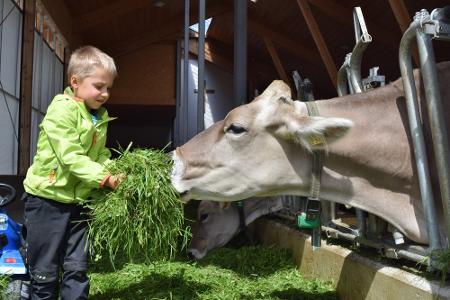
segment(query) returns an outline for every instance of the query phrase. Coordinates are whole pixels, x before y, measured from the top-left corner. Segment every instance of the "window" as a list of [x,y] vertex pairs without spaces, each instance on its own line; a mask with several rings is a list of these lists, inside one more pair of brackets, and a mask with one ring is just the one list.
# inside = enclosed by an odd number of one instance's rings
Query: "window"
[[[68,44],[64,37],[55,24],[46,10],[41,1],[37,1],[36,14],[36,21],[35,23],[36,31],[41,34],[43,38],[50,47],[52,49],[53,49],[61,61],[64,61],[64,49]],[[24,1],[22,0],[15,0],[18,1]]]
[[[210,18],[205,20],[205,37],[206,35],[206,34],[209,28],[212,21],[212,18]],[[190,26],[189,28],[193,31],[198,34],[199,30],[199,24],[197,23],[195,24]]]

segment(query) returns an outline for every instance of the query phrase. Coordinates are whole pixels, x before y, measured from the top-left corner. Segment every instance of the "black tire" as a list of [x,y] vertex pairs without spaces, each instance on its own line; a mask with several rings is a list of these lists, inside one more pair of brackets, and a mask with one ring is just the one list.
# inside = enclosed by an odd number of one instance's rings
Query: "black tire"
[[5,299],[8,300],[26,300],[30,299],[29,289],[30,287],[30,282],[26,280],[12,278],[10,282],[9,282],[5,292]]

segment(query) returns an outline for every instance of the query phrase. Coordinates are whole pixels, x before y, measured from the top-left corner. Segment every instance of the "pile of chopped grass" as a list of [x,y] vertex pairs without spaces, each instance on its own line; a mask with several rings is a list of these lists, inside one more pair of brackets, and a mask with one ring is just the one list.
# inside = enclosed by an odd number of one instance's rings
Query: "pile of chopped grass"
[[251,246],[238,249],[222,248],[209,253],[206,258],[198,262],[187,261],[184,257],[171,262],[161,261],[149,264],[126,264],[122,269],[108,272],[103,265],[95,265],[90,273],[91,281],[91,287],[89,299],[95,300],[106,299],[301,299],[330,300],[339,298],[331,283],[318,280],[306,280],[300,273],[292,261],[291,254],[286,250],[273,247]]
[[4,274],[0,274],[0,299],[7,299],[8,295],[7,290],[8,284],[10,280],[10,277]]
[[142,261],[146,262],[172,258],[180,249],[184,248],[190,235],[188,228],[183,228],[184,219],[183,206],[170,181],[170,173],[172,165],[172,160],[164,150],[144,149],[137,149],[130,151],[130,145],[127,149],[118,151],[121,155],[107,167],[113,175],[122,174],[126,175],[126,179],[113,191],[106,189],[100,190],[95,193],[93,200],[85,203],[90,211],[88,233],[91,249],[97,259],[107,255],[113,265],[118,256],[123,257],[129,261]]

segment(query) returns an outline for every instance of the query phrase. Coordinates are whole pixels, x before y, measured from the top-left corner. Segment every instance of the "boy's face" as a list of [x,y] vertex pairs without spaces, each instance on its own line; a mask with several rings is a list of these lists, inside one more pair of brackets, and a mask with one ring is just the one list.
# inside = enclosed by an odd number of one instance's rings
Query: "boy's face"
[[74,74],[71,78],[71,85],[75,96],[84,100],[85,105],[90,109],[94,109],[95,110],[101,107],[109,98],[110,94],[109,90],[112,86],[114,78],[104,68],[96,67],[93,73],[80,81]]

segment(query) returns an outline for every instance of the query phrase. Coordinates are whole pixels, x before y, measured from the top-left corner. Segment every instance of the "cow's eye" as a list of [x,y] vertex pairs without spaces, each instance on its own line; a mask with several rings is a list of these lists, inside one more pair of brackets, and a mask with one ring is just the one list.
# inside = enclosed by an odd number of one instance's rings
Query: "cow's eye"
[[201,222],[205,222],[208,217],[208,214],[207,213],[204,213],[200,214],[200,216],[199,221]]
[[227,133],[238,134],[245,132],[246,132],[246,129],[243,127],[239,125],[233,124],[231,124],[226,130]]

